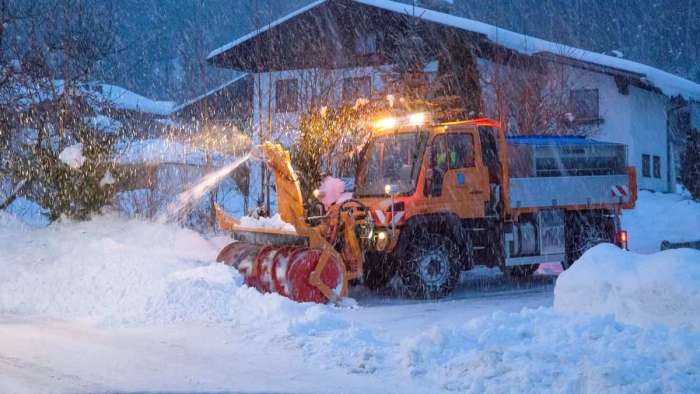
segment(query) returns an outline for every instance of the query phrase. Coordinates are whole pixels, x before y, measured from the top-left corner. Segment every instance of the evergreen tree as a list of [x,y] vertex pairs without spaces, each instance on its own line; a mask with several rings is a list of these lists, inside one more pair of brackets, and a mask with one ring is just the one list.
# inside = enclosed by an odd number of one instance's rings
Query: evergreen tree
[[700,131],[694,130],[688,133],[686,151],[683,157],[681,171],[681,181],[684,186],[690,193],[692,197],[695,201],[700,201]]

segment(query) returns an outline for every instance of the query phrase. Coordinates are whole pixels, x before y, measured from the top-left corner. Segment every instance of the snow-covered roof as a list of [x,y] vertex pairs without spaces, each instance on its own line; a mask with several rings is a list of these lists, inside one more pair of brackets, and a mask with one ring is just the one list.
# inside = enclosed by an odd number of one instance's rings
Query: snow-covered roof
[[327,2],[327,0],[318,0],[291,13],[276,20],[269,24],[251,32],[233,41],[210,52],[207,59],[210,59],[225,52],[230,49],[235,47],[242,43],[247,41],[254,37],[271,29],[310,10],[315,8],[318,6]]
[[[638,74],[649,84],[658,88],[667,96],[682,96],[687,99],[700,100],[700,84],[691,81],[653,67],[621,58],[602,54],[556,43],[514,32],[481,22],[453,15],[389,0],[349,0],[355,3],[373,7],[397,13],[413,16],[426,21],[485,35],[491,41],[506,48],[528,55],[551,54],[581,62],[589,63],[632,73]],[[318,0],[304,7],[213,51],[208,55],[208,59],[215,57],[285,22],[332,0]]]
[[[119,86],[96,82],[78,83],[76,93],[90,99],[92,104],[107,104],[113,108],[159,115],[170,115],[175,103],[171,101],[161,101],[153,100]],[[63,80],[51,80],[47,79],[27,87],[24,83],[16,82],[9,93],[5,92],[0,96],[0,102],[9,102],[15,99],[19,105],[27,106],[57,99],[63,93],[65,85]]]
[[169,115],[176,104],[171,101],[161,101],[153,100],[121,87],[102,83],[89,83],[84,85],[91,93],[107,101],[115,108],[132,111],[149,113],[157,115]]
[[172,113],[175,113],[190,105],[199,101],[206,97],[207,97],[226,88],[227,87],[234,84],[239,81],[245,78],[249,74],[245,73],[227,82],[222,84],[215,88],[207,92],[189,100],[178,105],[172,108]]

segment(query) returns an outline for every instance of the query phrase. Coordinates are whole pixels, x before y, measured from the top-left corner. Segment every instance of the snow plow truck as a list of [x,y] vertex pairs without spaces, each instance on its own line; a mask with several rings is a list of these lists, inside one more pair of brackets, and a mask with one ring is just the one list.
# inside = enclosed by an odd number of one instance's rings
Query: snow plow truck
[[626,145],[601,142],[582,137],[556,136],[507,136],[497,120],[483,119],[433,124],[428,114],[418,113],[407,116],[381,119],[375,123],[372,134],[361,155],[352,196],[331,206],[319,216],[305,216],[299,181],[290,161],[290,154],[278,144],[266,143],[255,148],[254,155],[263,160],[274,174],[279,214],[295,231],[243,227],[218,206],[214,206],[220,228],[232,231],[236,240],[221,251],[217,261],[236,267],[244,276],[247,283],[263,292],[274,292],[301,302],[335,302],[347,295],[349,284],[363,283],[371,289],[381,288],[397,274],[408,297],[430,299],[444,297],[456,287],[461,272],[479,265],[498,267],[509,277],[526,277],[533,274],[541,262],[560,262],[566,269],[586,250],[599,243],[608,242],[627,248],[627,233],[619,227],[621,210],[633,208],[636,200],[636,177],[634,168],[627,166]]

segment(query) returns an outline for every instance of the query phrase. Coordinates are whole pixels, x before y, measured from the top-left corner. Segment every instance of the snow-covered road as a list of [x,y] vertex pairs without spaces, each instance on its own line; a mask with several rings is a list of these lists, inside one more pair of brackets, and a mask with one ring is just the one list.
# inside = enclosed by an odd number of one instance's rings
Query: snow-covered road
[[463,274],[460,286],[449,296],[438,301],[423,301],[403,299],[389,292],[378,294],[372,293],[360,288],[353,289],[351,296],[358,302],[360,308],[343,310],[341,314],[349,319],[370,325],[379,330],[384,329],[391,335],[398,336],[416,335],[436,325],[443,327],[451,327],[462,324],[474,318],[487,316],[496,311],[517,312],[524,308],[551,307],[553,302],[553,289],[556,276],[550,275],[537,275],[530,280],[518,281],[509,281],[496,269],[491,270],[478,268],[474,271]]
[[[228,324],[188,324],[163,327],[106,327],[88,322],[71,322],[32,318],[7,316],[0,319],[0,335],[3,345],[0,350],[0,392],[27,393],[54,392],[101,392],[155,390],[160,391],[213,391],[294,393],[299,392],[353,392],[362,393],[382,391],[388,375],[359,370],[349,373],[345,365],[319,365],[310,361],[302,346],[284,337],[270,339],[271,346],[261,346],[260,337],[268,334]],[[338,309],[337,313],[343,320],[353,322],[373,332],[384,344],[398,349],[402,338],[419,336],[435,327],[455,328],[476,317],[485,317],[496,311],[518,312],[523,308],[552,307],[553,276],[538,276],[534,281],[510,282],[494,271],[483,270],[474,274],[465,275],[459,288],[449,299],[438,302],[412,301],[395,298],[391,294],[377,295],[359,288],[352,292],[359,307]],[[397,377],[388,392],[425,392],[425,388]]]

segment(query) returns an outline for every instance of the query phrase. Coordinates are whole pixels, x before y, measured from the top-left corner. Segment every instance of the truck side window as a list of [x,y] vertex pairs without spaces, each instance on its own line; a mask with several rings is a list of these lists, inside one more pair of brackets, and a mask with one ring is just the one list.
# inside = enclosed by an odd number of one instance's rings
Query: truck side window
[[475,167],[474,146],[474,140],[472,134],[448,134],[446,135],[440,135],[435,137],[432,144],[430,165],[432,170],[432,177],[427,184],[425,189],[426,195],[433,196],[440,196],[442,191],[442,186],[445,173],[449,170],[463,168]]
[[449,169],[449,155],[446,143],[446,135],[439,135],[434,138],[432,144],[430,162],[430,167],[432,171],[432,177],[427,183],[425,191],[428,196],[441,196],[442,185],[445,172]]
[[493,129],[489,127],[482,127],[479,128],[479,132],[481,140],[482,154],[482,160],[489,172],[490,183],[500,184],[500,166],[498,154],[498,146]]
[[474,156],[474,145],[473,136],[470,134],[448,134],[448,141],[449,169],[453,169],[474,167],[475,163]]

